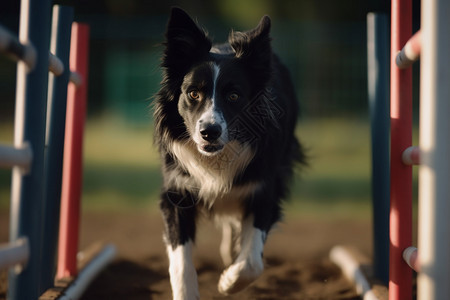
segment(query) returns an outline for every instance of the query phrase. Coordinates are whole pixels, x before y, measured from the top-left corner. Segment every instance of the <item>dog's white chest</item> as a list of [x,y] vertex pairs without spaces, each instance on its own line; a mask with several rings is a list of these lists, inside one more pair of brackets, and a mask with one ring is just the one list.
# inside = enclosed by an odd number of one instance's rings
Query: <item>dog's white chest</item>
[[211,208],[216,201],[228,203],[233,199],[241,198],[254,190],[254,185],[250,184],[242,187],[233,187],[234,177],[245,169],[254,155],[251,147],[239,145],[237,142],[231,142],[225,146],[224,150],[220,153],[211,157],[200,154],[192,143],[183,143],[175,142],[172,146],[172,151],[179,162],[190,175],[198,191],[199,198],[207,204]]

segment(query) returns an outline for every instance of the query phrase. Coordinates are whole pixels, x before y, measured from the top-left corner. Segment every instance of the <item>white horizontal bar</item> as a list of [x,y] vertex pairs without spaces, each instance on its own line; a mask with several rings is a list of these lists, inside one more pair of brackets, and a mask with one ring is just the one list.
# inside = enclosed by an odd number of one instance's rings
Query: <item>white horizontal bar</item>
[[360,265],[344,247],[340,246],[334,246],[330,252],[330,258],[333,262],[339,266],[346,277],[350,280],[355,283],[356,287],[357,293],[362,296],[364,300],[378,300],[378,297],[374,294],[368,281],[362,271]]
[[0,245],[0,270],[7,269],[11,267],[19,266],[19,271],[21,268],[21,266],[25,266],[28,260],[30,251],[29,248],[28,238],[20,238],[13,242],[5,244]]
[[418,249],[415,247],[411,247],[413,246],[406,248],[403,252],[403,258],[408,265],[414,270],[419,273],[420,267],[418,260]]
[[[24,61],[30,71],[34,68],[36,62],[37,56],[36,50],[32,45],[28,45],[20,43],[15,36],[2,26],[0,24],[0,52],[3,52],[16,62],[20,60]],[[53,54],[49,52],[49,64],[48,69],[56,76],[60,76],[64,71],[64,66],[62,62],[58,57]],[[82,79],[80,75],[75,72],[71,72],[70,77],[70,81],[74,83],[76,86],[80,86],[82,83]]]
[[74,83],[76,87],[78,87],[83,84],[83,79],[81,75],[77,72],[73,72],[71,71],[69,79],[70,82]]
[[70,285],[63,293],[59,300],[75,300],[80,298],[83,294],[86,289],[95,277],[99,274],[101,270],[105,267],[113,260],[116,255],[117,251],[115,245],[107,245],[94,259],[83,268],[76,278]]
[[[64,66],[61,60],[56,56],[51,53],[49,53],[49,71],[53,73],[56,76],[61,76],[64,71]],[[83,81],[81,76],[79,73],[71,71],[69,77],[69,81],[75,84],[77,87],[81,85]]]
[[62,62],[58,57],[51,53],[49,53],[49,64],[48,68],[50,72],[51,72],[56,76],[60,76],[64,71],[64,66]]
[[28,143],[24,143],[23,148],[16,148],[12,146],[4,145],[0,144],[0,168],[11,168],[15,166],[21,167],[26,174],[29,170],[29,168],[33,157],[31,148]]
[[30,45],[20,43],[16,37],[6,29],[0,25],[0,51],[6,54],[15,61],[21,60],[25,62],[30,71],[33,69],[36,63],[37,53],[33,45],[29,44]]
[[420,30],[414,34],[408,41],[402,49],[397,55],[396,60],[396,65],[400,68],[402,69],[407,68],[412,65],[412,63],[418,60],[420,56],[422,43],[421,40],[421,32]]
[[403,153],[402,156],[402,160],[405,165],[419,165],[420,163],[420,151],[419,147],[415,146],[410,146],[412,147],[408,147]]

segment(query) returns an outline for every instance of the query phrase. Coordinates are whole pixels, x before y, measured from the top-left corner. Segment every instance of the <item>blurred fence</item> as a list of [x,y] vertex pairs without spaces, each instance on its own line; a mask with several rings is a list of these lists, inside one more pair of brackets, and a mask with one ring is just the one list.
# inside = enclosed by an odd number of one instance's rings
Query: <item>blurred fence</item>
[[365,111],[367,106],[366,95],[366,46],[364,42],[366,35],[366,28],[364,23],[345,23],[304,22],[300,23],[282,23],[274,25],[273,35],[274,47],[291,71],[301,105],[306,116],[330,116],[338,114],[358,114]]
[[[316,21],[300,22],[286,21],[274,19],[272,33],[274,48],[291,71],[303,112],[304,117],[321,117],[366,114],[367,102],[366,89],[366,25],[362,22],[322,22]],[[91,100],[90,113],[108,111],[121,114],[129,121],[135,123],[148,122],[150,118],[149,106],[152,96],[157,90],[161,77],[159,65],[162,48],[159,44],[163,42],[165,26],[167,20],[166,16],[147,18],[129,17],[131,18],[97,15],[80,17],[81,21],[89,23],[92,29],[91,56],[96,63],[92,65],[90,76],[91,80],[89,96]],[[216,42],[224,42],[232,25],[216,19],[200,19],[200,23],[210,32]],[[0,118],[10,113],[8,103],[3,103]],[[14,86],[3,82],[2,89],[7,89]],[[4,96],[14,92],[3,91]]]

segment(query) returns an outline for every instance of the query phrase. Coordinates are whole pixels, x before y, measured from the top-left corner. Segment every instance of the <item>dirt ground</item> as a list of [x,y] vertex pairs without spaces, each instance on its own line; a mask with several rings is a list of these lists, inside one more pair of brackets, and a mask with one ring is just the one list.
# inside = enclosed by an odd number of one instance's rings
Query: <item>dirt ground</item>
[[[267,241],[264,254],[266,267],[262,276],[245,291],[230,297],[224,297],[217,292],[217,283],[223,268],[218,251],[220,234],[210,223],[200,223],[197,244],[194,255],[194,259],[197,270],[201,299],[301,299],[308,300],[331,299],[359,299],[352,285],[342,275],[339,268],[328,259],[329,249],[336,244],[354,245],[364,252],[369,254],[371,233],[369,220],[351,221],[340,219],[331,219],[289,216],[272,232]],[[116,244],[119,253],[117,259],[100,274],[83,296],[81,300],[112,300],[171,299],[171,293],[168,275],[168,264],[162,239],[162,220],[157,212],[110,213],[90,212],[84,214],[81,224],[81,250],[98,241]],[[7,241],[7,214],[0,212],[0,241]],[[0,300],[5,297],[4,291],[0,289]],[[0,287],[5,284],[0,273]]]

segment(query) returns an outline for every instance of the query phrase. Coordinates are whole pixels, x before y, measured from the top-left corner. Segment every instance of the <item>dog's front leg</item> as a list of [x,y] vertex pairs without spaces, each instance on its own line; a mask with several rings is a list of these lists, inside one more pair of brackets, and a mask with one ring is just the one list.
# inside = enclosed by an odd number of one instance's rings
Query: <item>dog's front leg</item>
[[167,246],[167,250],[169,258],[169,269],[170,279],[174,300],[194,300],[199,299],[197,276],[196,271],[192,262],[192,240],[182,245],[178,245],[175,249],[170,245]]
[[254,220],[253,216],[249,216],[242,222],[241,241],[241,250],[234,262],[222,274],[218,286],[219,292],[226,295],[235,293],[240,291],[247,287],[251,283],[260,276],[264,268],[262,256],[263,256],[263,250],[266,234],[263,230],[254,227]]
[[195,206],[189,207],[184,207],[179,205],[183,199],[173,199],[177,197],[186,197],[185,193],[183,195],[172,192],[169,192],[163,195],[161,203],[161,208],[166,226],[164,235],[169,261],[169,273],[173,296],[173,300],[194,300],[199,299],[197,276],[195,268],[192,259],[192,250],[195,237],[195,220],[196,210]]

